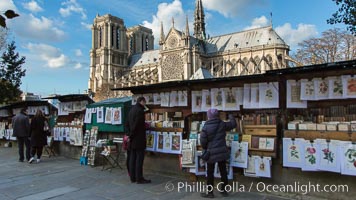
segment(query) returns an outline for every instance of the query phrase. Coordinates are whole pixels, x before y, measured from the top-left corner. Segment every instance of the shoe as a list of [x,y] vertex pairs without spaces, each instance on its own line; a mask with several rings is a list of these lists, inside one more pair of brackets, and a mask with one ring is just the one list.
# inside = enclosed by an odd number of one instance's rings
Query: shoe
[[24,162],[24,160],[19,159],[19,162]]
[[31,157],[29,161],[28,161],[30,164],[35,160],[34,157]]
[[200,196],[204,198],[214,198],[214,194],[212,193],[201,193]]
[[39,163],[40,163],[40,159],[37,159],[36,162]]
[[229,195],[227,191],[223,191],[219,193],[224,197],[228,197]]
[[138,181],[137,180],[137,184],[146,184],[151,183],[151,180],[147,180],[143,178],[144,179],[142,179]]

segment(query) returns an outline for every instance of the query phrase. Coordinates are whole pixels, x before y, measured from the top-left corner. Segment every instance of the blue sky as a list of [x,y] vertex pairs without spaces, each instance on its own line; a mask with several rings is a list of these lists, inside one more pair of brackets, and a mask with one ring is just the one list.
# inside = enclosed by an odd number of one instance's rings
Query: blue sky
[[[193,13],[195,5],[195,0],[0,0],[0,12],[9,9],[13,9],[20,14],[20,17],[7,21],[11,34],[8,40],[15,40],[19,54],[26,57],[25,67],[27,71],[26,75],[23,79],[21,88],[23,91],[32,92],[44,96],[54,93],[63,94],[82,93],[86,90],[89,76],[89,51],[91,47],[91,32],[90,27],[96,14],[103,15],[109,13],[123,19],[127,28],[139,24],[152,28],[157,42],[160,23],[163,22],[166,34],[171,26],[171,18],[175,18],[175,27],[181,30],[185,28],[185,17],[188,15],[191,34],[193,29]],[[325,30],[336,27],[345,29],[343,25],[327,25],[326,20],[338,9],[332,0],[215,0],[203,0],[203,5],[205,10],[207,34],[212,36],[241,31],[246,29],[268,25],[270,21],[270,15],[271,11],[273,26],[277,32],[291,47],[292,52],[298,48],[297,43],[312,37],[318,37]]]

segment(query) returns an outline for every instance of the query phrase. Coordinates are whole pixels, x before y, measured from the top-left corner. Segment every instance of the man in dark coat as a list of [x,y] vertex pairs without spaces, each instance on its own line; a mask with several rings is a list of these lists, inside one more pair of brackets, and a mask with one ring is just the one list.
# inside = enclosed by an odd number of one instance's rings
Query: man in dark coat
[[146,102],[145,97],[139,97],[135,106],[132,107],[129,113],[128,118],[129,127],[130,135],[129,134],[130,144],[129,146],[130,150],[130,178],[132,183],[137,182],[138,184],[149,183],[152,181],[144,179],[143,174],[143,166],[144,156],[146,145],[145,121],[144,111]]
[[29,138],[30,134],[30,127],[29,118],[26,113],[27,109],[28,108],[22,108],[19,114],[17,114],[12,120],[13,134],[14,137],[17,137],[19,154],[19,161],[22,162],[24,161],[24,144],[26,148],[26,158],[28,162],[30,159],[30,142]]
[[[220,190],[223,196],[227,196],[228,194],[225,189],[225,187],[228,183],[226,164],[226,160],[230,157],[228,149],[226,145],[226,131],[229,131],[236,127],[236,120],[230,113],[229,118],[229,122],[224,122],[219,119],[218,109],[209,109],[207,113],[208,119],[205,124],[202,130],[200,137],[201,144],[202,148],[209,151],[210,153],[209,159],[207,161],[207,185],[212,189],[214,185],[214,176],[215,164],[217,161],[220,172],[221,180],[223,183],[222,187]],[[214,196],[213,191],[209,191],[209,193],[202,193],[201,195],[202,197],[213,198]]]
[[32,163],[35,159],[35,155],[37,154],[37,164],[38,162],[39,164],[43,149],[43,146],[45,146],[47,142],[47,136],[44,130],[47,125],[46,129],[49,130],[48,123],[41,110],[37,110],[36,114],[33,118],[31,122],[31,129],[30,133],[31,137],[31,148],[32,146],[31,153],[31,158],[28,163]]

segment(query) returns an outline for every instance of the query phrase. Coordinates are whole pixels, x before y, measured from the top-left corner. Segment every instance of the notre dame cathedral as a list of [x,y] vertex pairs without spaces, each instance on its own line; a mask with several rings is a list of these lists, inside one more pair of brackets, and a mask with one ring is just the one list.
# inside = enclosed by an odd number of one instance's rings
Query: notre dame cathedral
[[237,32],[206,38],[204,9],[201,0],[196,0],[196,6],[194,14],[194,31],[191,36],[187,19],[185,31],[179,31],[174,26],[174,20],[168,33],[164,33],[162,24],[159,42],[159,49],[154,49],[154,38],[151,29],[139,25],[134,27],[126,28],[123,20],[112,15],[96,16],[92,28],[92,48],[90,52],[90,76],[88,87],[94,93],[106,84],[116,88],[122,87],[143,85],[175,80],[183,80],[201,78],[248,75],[264,73],[268,70],[286,68],[292,60],[289,56],[289,47],[271,26]]

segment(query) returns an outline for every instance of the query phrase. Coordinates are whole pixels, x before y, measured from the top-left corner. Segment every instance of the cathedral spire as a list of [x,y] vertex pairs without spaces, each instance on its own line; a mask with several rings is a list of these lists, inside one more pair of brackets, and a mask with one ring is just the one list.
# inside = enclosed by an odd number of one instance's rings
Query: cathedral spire
[[202,2],[201,0],[196,0],[195,16],[194,29],[194,36],[199,39],[203,39],[202,40],[206,38],[205,29],[205,18],[204,11],[203,7]]
[[161,22],[161,30],[159,44],[162,45],[163,44],[165,40],[165,36],[163,26],[163,22]]
[[188,14],[186,17],[186,27],[185,34],[188,38],[190,34],[189,29],[188,18]]

